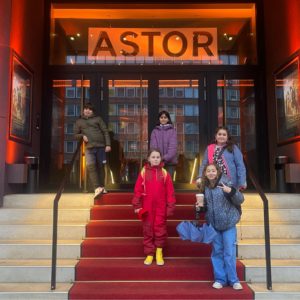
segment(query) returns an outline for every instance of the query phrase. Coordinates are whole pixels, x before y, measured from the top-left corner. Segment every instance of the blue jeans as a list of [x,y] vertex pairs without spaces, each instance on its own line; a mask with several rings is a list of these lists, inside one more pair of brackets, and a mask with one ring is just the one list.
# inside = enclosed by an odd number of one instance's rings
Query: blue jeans
[[213,268],[215,281],[221,283],[223,286],[230,285],[232,286],[235,283],[240,281],[237,276],[236,267],[236,226],[224,231],[220,231],[216,230],[217,231],[217,235],[212,244],[213,248],[211,257]]
[[88,171],[89,176],[95,190],[98,187],[104,187],[105,178],[105,174],[104,165],[106,162],[106,156],[105,149],[102,147],[97,147],[93,148],[87,148],[85,151],[86,166]]

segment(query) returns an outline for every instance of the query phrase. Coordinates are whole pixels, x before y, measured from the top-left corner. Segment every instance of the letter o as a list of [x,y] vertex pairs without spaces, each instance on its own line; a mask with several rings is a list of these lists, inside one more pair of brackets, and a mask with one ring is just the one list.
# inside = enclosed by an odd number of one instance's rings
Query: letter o
[[[187,40],[184,34],[178,31],[170,31],[163,39],[163,49],[165,53],[169,56],[174,57],[178,57],[182,55],[186,52],[187,48]],[[179,36],[182,42],[182,47],[179,52],[175,53],[171,52],[169,49],[168,45],[169,39],[173,36]]]

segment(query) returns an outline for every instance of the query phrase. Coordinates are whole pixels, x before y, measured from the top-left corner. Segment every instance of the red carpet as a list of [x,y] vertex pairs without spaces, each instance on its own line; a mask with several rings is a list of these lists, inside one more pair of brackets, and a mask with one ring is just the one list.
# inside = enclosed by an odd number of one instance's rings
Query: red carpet
[[[91,210],[91,219],[96,220],[106,219],[115,220],[137,219],[136,214],[134,214],[133,210],[131,205],[126,205],[118,206],[118,209],[115,208],[115,206],[111,206],[95,205]],[[177,205],[177,209],[174,214],[170,219],[171,220],[193,219],[194,217],[194,213],[190,205]]]
[[[142,238],[133,238],[129,239],[119,238],[112,239],[104,238],[96,238],[92,239],[85,239],[82,244],[81,257],[120,257],[124,256],[124,248],[126,248],[126,257],[143,257]],[[210,245],[197,243],[192,243],[189,241],[183,241],[178,238],[168,238],[167,245],[164,254],[167,257],[209,257],[210,255],[211,249]]]
[[109,282],[81,282],[75,283],[70,292],[70,299],[111,299],[146,300],[151,299],[156,300],[169,299],[176,300],[199,299],[203,300],[210,299],[218,300],[223,299],[228,299],[232,300],[241,299],[254,299],[252,292],[247,285],[243,283],[244,290],[240,291],[233,291],[231,287],[226,287],[220,290],[213,289],[211,286],[211,282],[183,282]]
[[[235,291],[230,287],[226,287],[221,290],[216,290],[211,287],[213,280],[212,266],[210,260],[210,245],[189,242],[180,240],[176,231],[176,227],[180,220],[194,219],[193,207],[195,194],[187,193],[180,193],[176,195],[177,202],[176,213],[168,222],[168,230],[169,238],[164,252],[165,258],[165,266],[156,266],[155,262],[150,266],[143,265],[144,256],[142,242],[142,230],[141,223],[133,212],[131,205],[132,193],[109,193],[100,200],[96,201],[95,205],[91,210],[91,220],[86,227],[86,237],[81,246],[81,258],[76,267],[75,282],[69,293],[69,299],[171,299],[175,300],[192,299],[254,299],[253,293],[246,283],[242,283],[245,290]],[[238,276],[242,282],[244,279],[244,266],[238,260],[237,265]]]

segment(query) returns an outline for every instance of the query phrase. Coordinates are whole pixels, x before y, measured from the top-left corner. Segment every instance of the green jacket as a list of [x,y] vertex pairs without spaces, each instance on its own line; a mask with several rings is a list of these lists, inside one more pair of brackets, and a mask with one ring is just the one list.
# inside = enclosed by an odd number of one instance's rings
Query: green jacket
[[107,146],[111,146],[110,136],[109,135],[108,130],[104,122],[101,117],[93,115],[89,117],[83,116],[82,115],[80,119],[76,120],[74,132],[75,136],[76,139],[80,140],[82,139],[84,135],[88,138],[88,143],[86,144],[86,148],[103,147]]

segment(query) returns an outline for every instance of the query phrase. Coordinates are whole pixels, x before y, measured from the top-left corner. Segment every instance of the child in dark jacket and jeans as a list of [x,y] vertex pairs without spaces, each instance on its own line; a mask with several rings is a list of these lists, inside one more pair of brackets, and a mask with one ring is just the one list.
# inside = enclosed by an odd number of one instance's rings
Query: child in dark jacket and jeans
[[[219,289],[228,285],[232,286],[235,290],[239,290],[243,289],[237,276],[236,265],[236,225],[240,219],[240,213],[237,207],[244,201],[243,195],[238,189],[234,188],[227,178],[220,170],[216,164],[211,163],[204,168],[201,182],[200,191],[204,193],[206,214],[205,217],[207,222],[213,226],[217,233],[216,237],[212,243],[212,253],[211,257],[213,268],[215,281],[213,284],[213,288]],[[196,206],[200,204],[197,202]]]
[[77,120],[75,124],[75,130],[74,128],[75,137],[79,140],[83,139],[86,149],[85,148],[86,165],[89,175],[95,190],[94,198],[98,198],[102,194],[107,192],[104,187],[105,175],[104,166],[106,162],[106,152],[111,152],[111,143],[109,134],[106,125],[100,116],[96,116],[94,113],[94,108],[91,103],[86,103],[83,108],[83,114],[80,119]]

